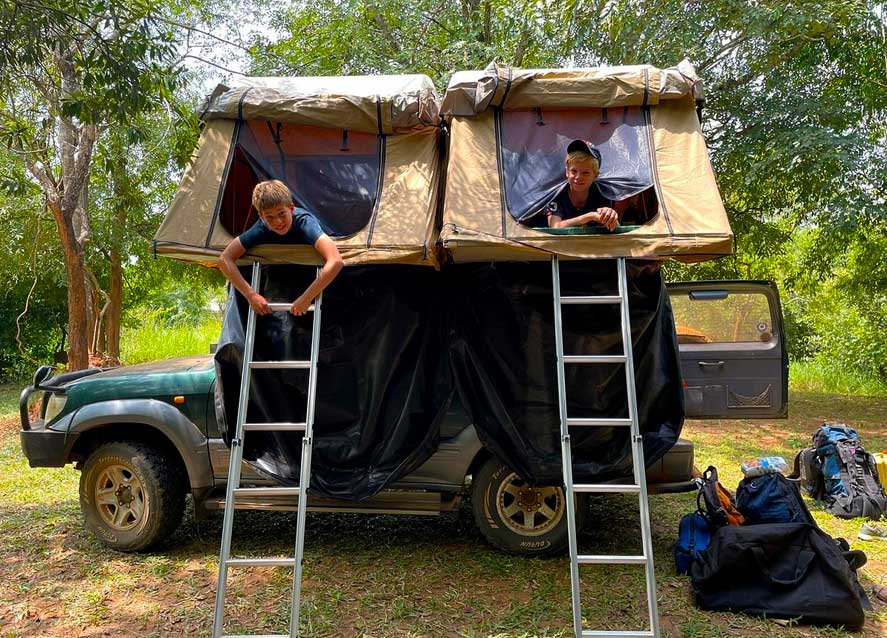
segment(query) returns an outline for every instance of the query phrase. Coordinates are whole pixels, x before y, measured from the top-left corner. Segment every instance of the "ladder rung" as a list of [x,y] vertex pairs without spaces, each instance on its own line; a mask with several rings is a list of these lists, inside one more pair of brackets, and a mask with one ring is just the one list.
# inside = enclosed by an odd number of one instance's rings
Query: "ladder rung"
[[634,484],[573,484],[573,492],[588,493],[640,493],[640,485]]
[[311,361],[293,360],[288,361],[254,361],[250,362],[250,369],[310,369],[311,365]]
[[627,418],[567,418],[567,426],[588,426],[611,427],[621,426],[630,427],[632,424],[632,420]]
[[235,496],[298,496],[300,492],[300,487],[251,487],[249,488],[235,488],[233,491]]
[[626,359],[625,355],[564,355],[564,364],[580,364],[603,363],[625,363]]
[[226,565],[230,567],[243,567],[266,566],[293,567],[296,561],[292,558],[238,558],[226,560]]
[[564,305],[591,305],[614,304],[620,304],[622,300],[620,296],[616,295],[609,295],[605,296],[571,296],[561,297],[561,303]]
[[583,630],[581,634],[583,638],[652,638],[654,635],[652,631],[648,630],[640,630],[636,631],[632,630],[617,630],[613,631],[609,630]]
[[647,558],[642,555],[638,556],[624,555],[577,555],[577,562],[580,564],[646,564]]
[[271,422],[269,423],[245,423],[243,426],[244,431],[305,431],[307,423],[285,422]]
[[[292,308],[292,303],[268,303],[269,306],[273,312],[287,312]],[[307,312],[313,312],[315,309],[315,305],[313,304],[308,307]]]

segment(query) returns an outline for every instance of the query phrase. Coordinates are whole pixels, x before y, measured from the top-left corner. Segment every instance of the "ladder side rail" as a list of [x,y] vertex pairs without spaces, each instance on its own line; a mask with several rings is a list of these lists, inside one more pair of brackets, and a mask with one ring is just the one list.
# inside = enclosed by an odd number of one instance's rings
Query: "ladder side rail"
[[647,598],[652,634],[655,638],[659,638],[660,634],[657,595],[654,566],[651,528],[643,445],[637,408],[637,400],[630,316],[628,287],[625,258],[618,258],[618,280],[619,294],[622,300],[620,307],[623,349],[626,359],[624,366],[626,379],[628,411],[631,422],[631,444],[635,485],[639,485],[639,508],[643,547],[642,551],[647,560],[645,569]]
[[[321,312],[323,292],[320,292],[313,305],[314,310],[308,384],[306,424],[302,442],[299,489],[295,550],[295,558],[290,625],[290,638],[297,638],[299,625],[301,597],[302,563],[304,547],[305,528],[311,472],[311,461],[313,442],[313,430],[315,415],[317,379],[318,373],[317,367],[321,334]],[[320,275],[319,267],[316,274]]]
[[572,613],[575,638],[582,638],[582,623],[579,575],[577,529],[573,487],[571,446],[567,420],[567,408],[565,374],[565,359],[563,349],[563,336],[560,288],[559,261],[556,254],[552,259],[555,341],[557,364],[558,395],[562,456],[562,469],[564,484],[564,498],[567,510],[568,544],[569,548],[572,601]]
[[[250,364],[252,360],[256,320],[256,314],[250,305],[248,312],[247,325],[241,371],[241,381],[235,432],[233,437],[226,488],[226,503],[223,519],[222,534],[213,628],[213,638],[219,638],[223,635],[224,608],[226,592],[227,570],[233,531],[234,507],[234,491],[239,485],[241,476],[243,427],[245,422],[248,405],[251,375]],[[254,261],[252,272],[252,288],[258,291],[260,283],[260,264]]]

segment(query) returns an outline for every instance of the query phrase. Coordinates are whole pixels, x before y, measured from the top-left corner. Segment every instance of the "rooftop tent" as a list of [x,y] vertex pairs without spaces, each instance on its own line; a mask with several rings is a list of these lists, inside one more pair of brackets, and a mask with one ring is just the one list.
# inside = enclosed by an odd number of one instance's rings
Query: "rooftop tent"
[[[168,213],[153,241],[157,253],[188,261],[213,263],[230,240],[251,226],[258,217],[251,205],[252,188],[259,180],[280,179],[290,187],[296,203],[315,214],[348,263],[384,263],[433,264],[432,247],[436,239],[435,216],[440,165],[438,143],[439,107],[431,79],[421,75],[293,78],[244,78],[236,87],[218,86],[200,109],[205,124],[198,147]],[[266,262],[317,263],[318,255],[308,246],[276,245],[258,247],[248,255]]]
[[[718,190],[694,106],[703,89],[692,66],[684,60],[678,67],[662,70],[647,66],[628,66],[599,69],[513,70],[492,65],[484,71],[458,72],[452,77],[440,110],[450,124],[450,140],[441,242],[456,262],[548,259],[552,254],[579,259],[623,257],[647,258],[674,257],[692,262],[732,253],[733,237]],[[600,229],[548,229],[544,209],[565,185],[564,160],[566,147],[572,139],[590,140],[602,154],[599,188],[623,214],[622,225],[613,234]]]

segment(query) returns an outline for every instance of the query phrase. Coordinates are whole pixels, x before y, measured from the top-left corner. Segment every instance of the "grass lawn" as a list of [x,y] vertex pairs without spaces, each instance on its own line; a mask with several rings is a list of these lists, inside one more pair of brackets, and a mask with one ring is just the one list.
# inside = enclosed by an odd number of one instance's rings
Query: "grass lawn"
[[[475,528],[467,502],[457,515],[440,518],[309,514],[304,569],[302,637],[549,637],[571,635],[568,562],[563,558],[530,561],[505,555],[486,545]],[[210,637],[220,537],[221,518],[197,525],[189,513],[169,549],[152,554],[128,555],[106,550],[81,527],[77,493],[78,472],[72,469],[29,469],[20,452],[17,433],[17,388],[0,387],[0,603],[0,638],[80,637]],[[887,399],[792,391],[790,419],[779,421],[689,421],[683,435],[696,443],[697,466],[718,465],[724,485],[735,489],[742,459],[775,454],[791,458],[822,420],[843,420],[857,427],[868,450],[887,450]],[[651,497],[659,602],[664,635],[670,638],[844,636],[854,635],[838,630],[794,626],[736,615],[701,612],[694,607],[687,578],[674,575],[672,553],[679,517],[695,507],[692,493]],[[229,582],[229,607],[236,619],[225,628],[232,633],[286,633],[292,572],[270,569],[237,570]],[[584,610],[590,628],[634,628],[646,623],[642,569],[638,567],[583,566]],[[635,503],[629,497],[609,496],[594,499],[589,527],[580,537],[580,551],[591,553],[637,553],[639,535]],[[236,517],[234,545],[243,555],[292,554],[295,514],[244,511]],[[863,585],[887,584],[887,543],[863,543],[855,538],[861,521],[841,521],[812,506],[817,522],[831,535],[845,537],[868,554],[869,562],[860,572]],[[877,603],[861,636],[887,636],[885,607]]]

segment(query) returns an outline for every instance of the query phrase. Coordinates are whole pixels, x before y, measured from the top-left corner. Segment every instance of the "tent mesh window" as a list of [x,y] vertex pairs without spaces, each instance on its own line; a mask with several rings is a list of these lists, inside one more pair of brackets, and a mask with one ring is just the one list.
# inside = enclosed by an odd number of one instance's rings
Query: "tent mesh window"
[[591,142],[602,153],[601,171],[597,184],[603,195],[616,202],[616,210],[622,213],[622,225],[640,225],[650,220],[659,208],[653,185],[653,175],[648,123],[644,110],[639,107],[621,107],[608,109],[532,109],[500,111],[497,118],[500,168],[508,212],[515,220],[533,227],[547,227],[544,209],[566,185],[564,165],[567,145],[576,138]]
[[293,194],[296,205],[308,210],[316,216],[327,234],[333,237],[348,236],[361,230],[370,222],[378,197],[380,180],[382,137],[374,134],[329,128],[254,120],[243,122],[238,126],[233,154],[220,204],[219,221],[228,232],[236,236],[248,229],[258,218],[258,214],[251,204],[252,189],[261,180],[278,179],[287,184]]

